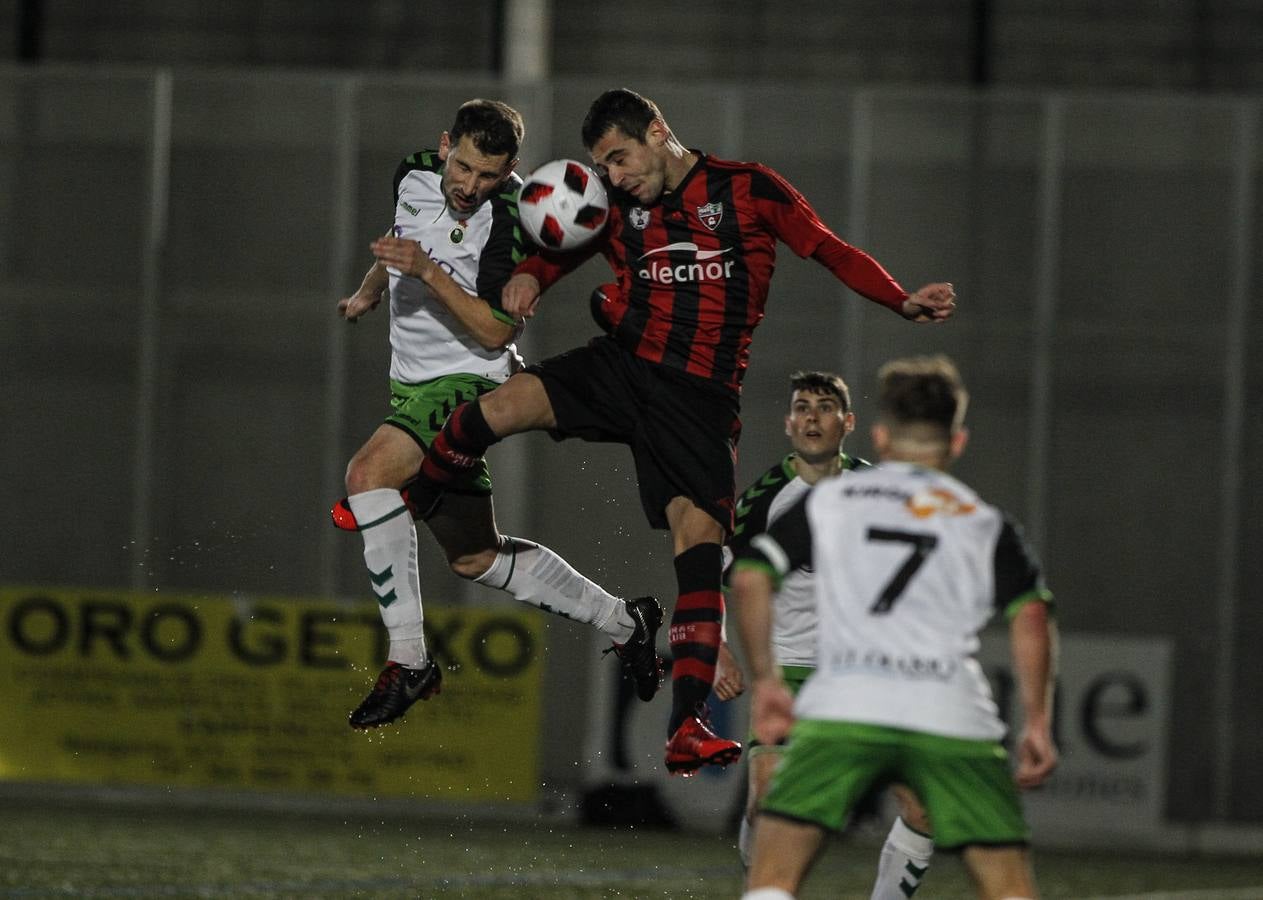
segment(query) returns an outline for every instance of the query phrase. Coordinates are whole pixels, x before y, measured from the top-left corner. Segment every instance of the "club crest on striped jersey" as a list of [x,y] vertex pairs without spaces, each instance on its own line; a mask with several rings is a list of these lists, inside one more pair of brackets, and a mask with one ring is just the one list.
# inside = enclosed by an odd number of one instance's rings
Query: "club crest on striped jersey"
[[631,225],[638,230],[643,230],[648,226],[650,219],[650,212],[640,207],[634,207],[630,209],[628,216]]
[[697,214],[700,220],[708,229],[714,231],[722,219],[724,208],[722,202],[711,202],[697,208]]

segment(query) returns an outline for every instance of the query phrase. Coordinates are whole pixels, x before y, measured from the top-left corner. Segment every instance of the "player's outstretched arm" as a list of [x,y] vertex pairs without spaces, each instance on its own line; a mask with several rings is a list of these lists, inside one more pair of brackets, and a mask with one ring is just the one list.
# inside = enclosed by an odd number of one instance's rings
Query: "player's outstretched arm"
[[516,336],[517,328],[494,315],[488,302],[465,291],[441,266],[437,265],[418,242],[387,235],[374,241],[370,248],[380,263],[394,267],[403,274],[417,278],[429,288],[433,296],[447,308],[472,338],[486,350],[501,350]]
[[1058,761],[1058,753],[1052,738],[1053,691],[1055,678],[1056,630],[1048,604],[1039,600],[1024,603],[1010,621],[1010,638],[1014,670],[1023,711],[1024,724],[1017,743],[1017,768],[1014,777],[1021,788],[1031,788],[1040,785],[1054,770]]
[[730,592],[737,615],[743,647],[752,675],[752,728],[757,739],[765,745],[773,745],[781,741],[788,733],[793,721],[793,698],[780,676],[780,671],[775,663],[771,646],[772,600],[774,585],[771,575],[761,567],[738,565],[730,584]]
[[944,322],[954,314],[956,306],[956,297],[952,283],[932,283],[922,287],[905,299],[900,313],[908,320],[919,323],[932,322]]
[[382,294],[389,282],[389,275],[384,265],[376,261],[365,274],[360,286],[354,294],[340,300],[337,305],[338,313],[350,323],[354,323],[362,316],[376,308],[380,302]]

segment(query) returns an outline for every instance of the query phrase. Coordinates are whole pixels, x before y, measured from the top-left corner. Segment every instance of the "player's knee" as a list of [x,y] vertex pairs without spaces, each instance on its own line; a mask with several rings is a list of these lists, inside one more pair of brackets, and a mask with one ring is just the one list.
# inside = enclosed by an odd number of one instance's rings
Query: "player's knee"
[[496,559],[497,549],[490,547],[481,550],[458,553],[449,557],[449,566],[452,572],[462,578],[469,580],[477,579],[491,568]]
[[349,496],[364,492],[375,488],[371,474],[371,468],[363,457],[357,455],[347,465],[344,480],[346,491]]

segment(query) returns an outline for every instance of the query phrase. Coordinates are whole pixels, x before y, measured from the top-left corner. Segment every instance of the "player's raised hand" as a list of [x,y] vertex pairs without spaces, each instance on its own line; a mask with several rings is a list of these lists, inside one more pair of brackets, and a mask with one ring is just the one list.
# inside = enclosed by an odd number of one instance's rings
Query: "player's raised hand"
[[1023,729],[1017,748],[1017,766],[1014,778],[1019,787],[1023,789],[1028,789],[1036,787],[1043,783],[1055,768],[1058,762],[1058,753],[1048,728],[1036,728],[1028,727]]
[[533,276],[525,273],[512,276],[502,288],[501,303],[504,312],[516,319],[532,318],[536,312],[541,292],[539,281]]
[[954,314],[956,306],[956,297],[952,283],[933,283],[921,287],[904,301],[902,315],[908,320],[919,323],[930,322],[944,322]]
[[373,255],[384,264],[398,270],[401,274],[411,276],[425,281],[430,272],[435,266],[434,262],[418,242],[388,235],[375,240],[370,246]]
[[338,313],[350,323],[354,323],[362,316],[373,310],[379,305],[381,298],[380,292],[371,292],[357,291],[354,295],[340,300],[337,305]]
[[766,746],[775,745],[787,736],[793,721],[793,697],[783,681],[776,677],[757,679],[753,685],[753,692],[751,716],[753,733],[760,743]]

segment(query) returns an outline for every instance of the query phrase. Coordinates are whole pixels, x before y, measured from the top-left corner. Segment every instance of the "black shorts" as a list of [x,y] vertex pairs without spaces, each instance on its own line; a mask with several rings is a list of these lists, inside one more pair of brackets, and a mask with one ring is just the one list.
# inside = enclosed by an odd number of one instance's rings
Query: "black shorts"
[[685,496],[719,522],[730,535],[733,526],[736,448],[740,434],[739,397],[725,386],[639,357],[619,346],[612,337],[596,337],[589,345],[541,361],[525,370],[542,379],[558,424],[552,435],[557,440],[576,437],[586,441],[623,443],[632,449],[643,509],[652,528],[668,528],[665,507],[674,497]]

